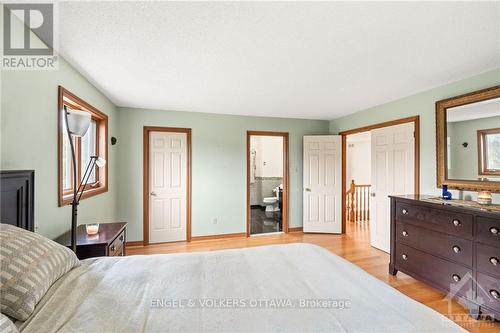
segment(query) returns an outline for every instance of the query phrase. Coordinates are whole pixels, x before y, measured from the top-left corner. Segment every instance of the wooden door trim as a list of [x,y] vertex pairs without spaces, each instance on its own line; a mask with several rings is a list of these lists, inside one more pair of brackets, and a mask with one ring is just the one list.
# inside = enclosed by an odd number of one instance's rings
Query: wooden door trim
[[143,131],[143,245],[149,245],[149,167],[149,136],[150,132],[162,132],[185,133],[187,137],[187,181],[186,188],[187,186],[186,199],[187,210],[186,217],[186,241],[191,242],[191,219],[192,215],[191,211],[192,175],[192,143],[191,134],[192,132],[190,128],[164,127],[148,126],[144,126]]
[[247,166],[246,189],[246,194],[247,198],[246,203],[246,237],[250,236],[251,214],[250,199],[250,158],[251,136],[278,136],[283,138],[283,189],[282,216],[283,232],[288,233],[289,231],[289,158],[289,132],[263,131],[247,131],[247,137],[246,162]]
[[415,147],[414,152],[415,156],[414,167],[414,180],[415,194],[420,194],[420,116],[416,116],[408,117],[385,122],[340,132],[339,134],[342,138],[342,233],[346,233],[346,195],[347,175],[346,168],[347,164],[346,162],[347,154],[346,150],[347,146],[347,136],[350,135],[370,131],[376,129],[388,127],[413,122],[414,124]]

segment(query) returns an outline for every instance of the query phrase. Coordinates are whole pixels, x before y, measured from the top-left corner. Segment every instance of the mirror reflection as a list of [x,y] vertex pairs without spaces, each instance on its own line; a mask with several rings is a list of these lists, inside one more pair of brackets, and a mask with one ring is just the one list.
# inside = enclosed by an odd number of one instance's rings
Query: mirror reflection
[[500,182],[500,98],[487,100],[446,109],[447,145],[447,158],[446,162],[448,179],[493,181]]

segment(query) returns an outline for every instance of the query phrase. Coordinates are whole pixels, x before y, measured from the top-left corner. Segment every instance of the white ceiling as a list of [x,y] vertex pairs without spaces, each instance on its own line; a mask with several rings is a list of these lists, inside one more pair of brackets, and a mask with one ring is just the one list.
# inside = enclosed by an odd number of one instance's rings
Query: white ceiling
[[[500,117],[500,98],[493,99],[475,103],[469,104],[464,105],[447,109],[447,115],[446,113],[447,122],[457,122],[471,120],[494,117]],[[499,124],[495,124],[498,126]]]
[[417,2],[382,3],[368,2],[158,2],[61,2],[59,9],[61,54],[119,106],[187,111],[282,117],[331,119],[500,67],[500,2]]

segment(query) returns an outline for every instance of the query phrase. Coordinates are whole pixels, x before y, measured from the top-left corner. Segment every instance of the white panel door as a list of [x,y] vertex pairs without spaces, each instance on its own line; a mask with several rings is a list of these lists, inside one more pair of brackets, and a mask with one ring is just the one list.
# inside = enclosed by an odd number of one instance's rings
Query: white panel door
[[377,129],[371,132],[372,170],[371,168],[372,190],[371,207],[372,211],[370,223],[371,245],[386,252],[390,252],[390,202],[389,195],[411,194],[415,191],[414,176],[415,147],[414,142],[414,122],[410,123]]
[[303,179],[303,232],[331,233],[341,233],[342,222],[341,215],[341,200],[342,196],[341,187],[341,161],[342,157],[341,146],[341,137],[332,135],[330,136],[304,136]]
[[150,243],[168,242],[186,240],[187,202],[187,133],[161,132],[150,132],[149,143],[149,186],[150,190],[149,211],[149,239]]

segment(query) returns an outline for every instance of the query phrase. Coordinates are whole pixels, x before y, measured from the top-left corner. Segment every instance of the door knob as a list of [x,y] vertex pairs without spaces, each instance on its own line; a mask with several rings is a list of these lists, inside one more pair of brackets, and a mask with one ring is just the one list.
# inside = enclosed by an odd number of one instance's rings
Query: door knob
[[152,196],[157,196],[156,192],[153,191],[149,194]]
[[305,188],[305,191],[310,192],[312,190],[309,188]]
[[375,197],[376,196],[375,192],[374,192],[370,193],[371,198],[372,197]]

